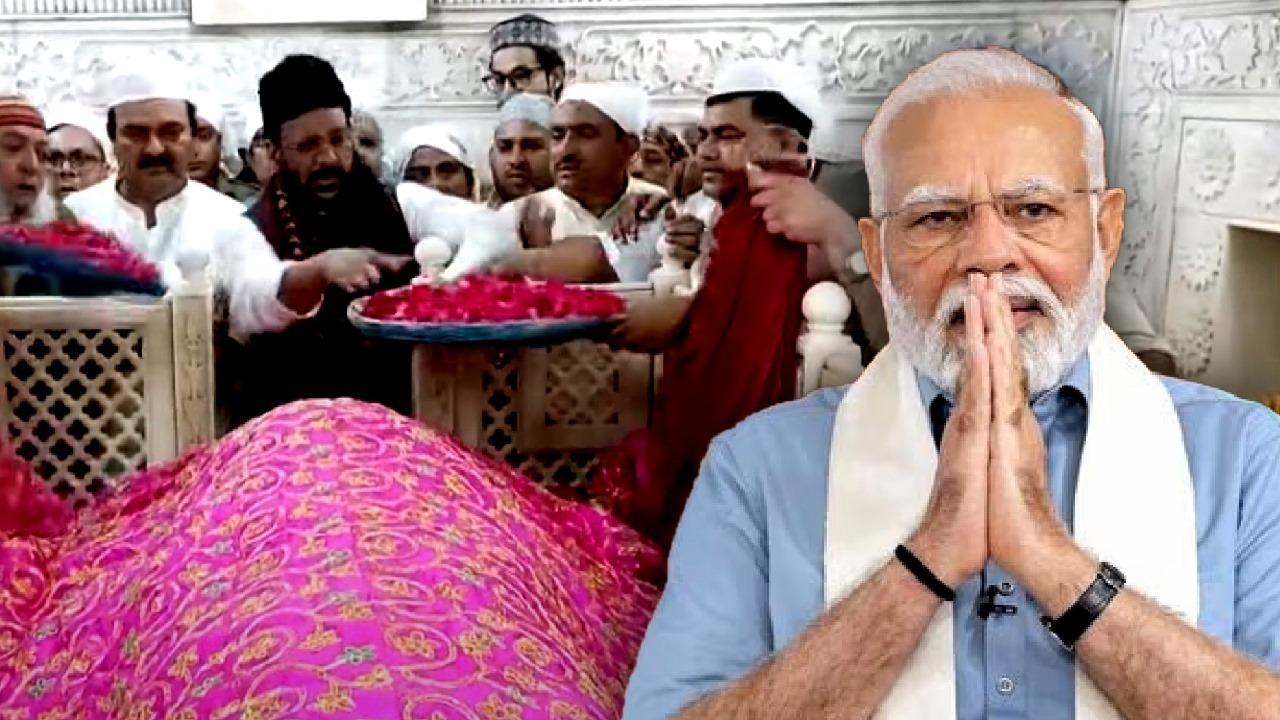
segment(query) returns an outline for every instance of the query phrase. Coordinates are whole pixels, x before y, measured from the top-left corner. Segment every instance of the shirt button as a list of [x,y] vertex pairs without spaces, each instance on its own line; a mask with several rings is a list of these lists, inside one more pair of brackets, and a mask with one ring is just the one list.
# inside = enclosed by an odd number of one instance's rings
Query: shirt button
[[1000,677],[996,685],[997,691],[1002,695],[1011,695],[1014,691],[1015,687],[1015,683],[1010,677]]
[[1001,583],[999,587],[999,592],[1003,595],[1008,596],[1012,594],[1014,589],[1012,584],[1006,581]]

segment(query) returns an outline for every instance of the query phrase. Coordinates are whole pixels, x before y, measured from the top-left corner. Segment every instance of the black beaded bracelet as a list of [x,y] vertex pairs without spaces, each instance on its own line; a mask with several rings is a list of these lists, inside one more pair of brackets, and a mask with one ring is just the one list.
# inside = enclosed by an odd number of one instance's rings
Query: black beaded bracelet
[[954,601],[956,596],[954,590],[944,583],[917,558],[905,545],[899,544],[895,550],[895,556],[902,565],[922,584],[930,590],[942,600],[948,602]]

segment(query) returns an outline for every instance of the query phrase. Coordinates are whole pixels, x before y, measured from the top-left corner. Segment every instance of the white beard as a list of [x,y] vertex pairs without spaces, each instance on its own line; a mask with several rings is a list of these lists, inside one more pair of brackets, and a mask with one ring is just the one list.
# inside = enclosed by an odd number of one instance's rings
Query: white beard
[[40,227],[57,220],[58,206],[57,201],[46,182],[32,205],[20,217],[14,218],[14,208],[5,195],[0,191],[0,216],[12,223],[36,227]]
[[[1021,275],[1004,276],[1003,283],[1007,297],[1035,299],[1051,326],[1048,332],[1028,327],[1018,333],[1030,395],[1034,398],[1053,388],[1084,353],[1103,319],[1107,278],[1104,256],[1095,230],[1092,257],[1085,284],[1076,298],[1064,303],[1043,281]],[[963,367],[963,348],[949,339],[948,330],[957,312],[962,312],[968,285],[963,281],[953,284],[939,297],[933,317],[925,321],[917,315],[911,299],[899,292],[892,282],[886,257],[883,266],[883,300],[889,332],[894,345],[908,362],[952,397],[956,396]]]

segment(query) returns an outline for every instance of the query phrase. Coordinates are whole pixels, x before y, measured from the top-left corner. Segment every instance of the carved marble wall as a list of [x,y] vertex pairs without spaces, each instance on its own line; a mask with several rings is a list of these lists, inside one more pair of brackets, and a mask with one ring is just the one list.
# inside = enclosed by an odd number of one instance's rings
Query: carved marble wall
[[[1256,321],[1274,323],[1277,308],[1228,307],[1224,301],[1224,264],[1233,227],[1280,231],[1280,2],[1255,0],[1244,2],[1139,1],[1127,3],[1112,147],[1113,177],[1129,194],[1126,240],[1119,267],[1138,287],[1143,301],[1173,343],[1183,372],[1214,382],[1215,327],[1227,313],[1255,312]],[[1280,281],[1279,263],[1272,275]]]
[[232,109],[255,102],[256,79],[285,53],[305,50],[333,59],[358,103],[377,109],[392,134],[428,117],[460,120],[474,146],[483,145],[493,105],[480,86],[486,55],[485,29],[494,22],[529,8],[562,23],[573,71],[581,78],[634,80],[651,91],[658,111],[697,110],[718,65],[749,54],[790,58],[810,66],[819,76],[842,124],[826,151],[835,156],[856,157],[860,133],[884,94],[911,68],[952,46],[1011,45],[1057,70],[1104,117],[1109,116],[1120,15],[1119,0],[1076,0],[1068,2],[865,2],[736,0],[690,3],[679,0],[430,0],[427,23],[396,26],[257,27],[215,31],[190,25],[190,0],[0,0],[0,80],[42,102],[73,99],[94,103],[94,85],[117,65],[139,56],[168,55],[192,69],[194,85],[219,97]]

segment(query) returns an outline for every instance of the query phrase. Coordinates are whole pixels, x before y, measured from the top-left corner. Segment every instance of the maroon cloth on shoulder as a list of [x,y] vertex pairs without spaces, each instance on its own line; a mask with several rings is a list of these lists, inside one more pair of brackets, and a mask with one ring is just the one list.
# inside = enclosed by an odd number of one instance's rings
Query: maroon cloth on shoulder
[[664,376],[653,422],[644,439],[629,437],[606,458],[593,488],[605,495],[615,513],[665,547],[669,543],[711,440],[756,412],[795,398],[798,360],[797,342],[802,323],[801,306],[807,286],[807,247],[768,233],[759,210],[751,206],[749,193],[744,190],[728,201],[714,230],[715,241],[705,281],[690,306],[685,334],[664,356]]

